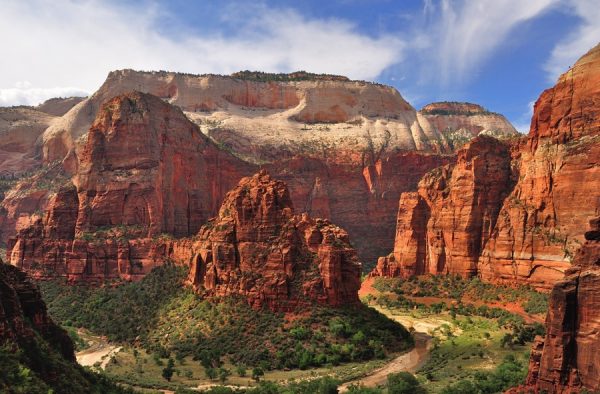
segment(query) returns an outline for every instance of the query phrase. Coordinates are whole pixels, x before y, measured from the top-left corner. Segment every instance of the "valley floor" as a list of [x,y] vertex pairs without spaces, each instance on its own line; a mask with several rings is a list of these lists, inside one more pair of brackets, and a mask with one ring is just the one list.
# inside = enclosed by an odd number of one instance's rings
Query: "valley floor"
[[121,351],[122,347],[109,343],[105,337],[94,335],[82,329],[77,332],[89,347],[78,352],[76,354],[77,361],[80,365],[104,370],[111,358]]
[[347,382],[339,387],[340,393],[347,392],[350,386],[354,385],[366,387],[373,387],[382,386],[386,384],[389,374],[405,371],[408,372],[414,372],[424,364],[428,358],[432,343],[432,338],[428,333],[416,331],[414,334],[415,340],[415,346],[412,350],[393,359],[388,363],[382,367],[358,379]]

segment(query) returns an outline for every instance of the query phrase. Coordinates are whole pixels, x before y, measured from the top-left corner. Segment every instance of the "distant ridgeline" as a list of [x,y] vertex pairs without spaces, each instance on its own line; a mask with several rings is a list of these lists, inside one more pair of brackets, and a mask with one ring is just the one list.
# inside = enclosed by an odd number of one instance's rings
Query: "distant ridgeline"
[[231,74],[231,77],[238,79],[262,82],[276,81],[280,82],[303,81],[342,81],[347,82],[351,80],[345,76],[328,74],[319,74],[302,71],[298,71],[290,73],[271,73],[265,72],[244,70]]
[[443,102],[438,102],[429,104],[423,107],[419,112],[425,115],[461,115],[465,116],[484,115],[501,115],[497,113],[489,111],[481,105],[464,102],[445,101]]

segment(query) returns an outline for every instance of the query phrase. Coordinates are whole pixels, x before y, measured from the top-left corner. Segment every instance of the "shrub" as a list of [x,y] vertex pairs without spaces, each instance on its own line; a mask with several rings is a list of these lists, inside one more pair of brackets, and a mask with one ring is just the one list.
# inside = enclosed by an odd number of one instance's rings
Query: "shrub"
[[424,388],[420,384],[416,378],[411,374],[407,372],[401,372],[397,373],[388,375],[387,383],[388,393],[391,394],[425,394],[426,392]]

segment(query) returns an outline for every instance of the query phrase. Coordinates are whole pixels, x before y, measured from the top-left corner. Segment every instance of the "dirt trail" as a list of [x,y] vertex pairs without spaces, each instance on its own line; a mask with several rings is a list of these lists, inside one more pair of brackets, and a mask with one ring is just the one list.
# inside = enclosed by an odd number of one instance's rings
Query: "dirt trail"
[[414,372],[424,364],[428,358],[430,349],[432,345],[431,341],[432,337],[425,333],[421,332],[415,332],[414,336],[415,340],[415,346],[412,350],[397,357],[381,368],[362,378],[345,383],[339,387],[339,392],[342,393],[348,391],[350,385],[356,384],[366,387],[374,387],[385,384],[389,374],[403,371]]
[[101,369],[105,369],[112,356],[118,353],[121,349],[121,347],[110,344],[105,337],[93,336],[88,333],[84,334],[80,332],[80,335],[85,338],[90,347],[82,351],[76,353],[76,358],[78,363],[83,366],[93,367],[96,363],[100,363],[99,368]]
[[413,327],[414,331],[415,346],[411,351],[404,353],[393,359],[389,363],[361,378],[347,382],[340,386],[340,393],[346,392],[351,384],[360,385],[367,387],[374,387],[386,384],[388,374],[405,371],[408,372],[416,372],[428,359],[433,343],[431,334],[436,328],[449,323],[445,320],[432,318],[415,319],[408,316],[398,315],[393,315],[387,310],[379,308],[375,308],[389,318],[402,324],[407,328]]

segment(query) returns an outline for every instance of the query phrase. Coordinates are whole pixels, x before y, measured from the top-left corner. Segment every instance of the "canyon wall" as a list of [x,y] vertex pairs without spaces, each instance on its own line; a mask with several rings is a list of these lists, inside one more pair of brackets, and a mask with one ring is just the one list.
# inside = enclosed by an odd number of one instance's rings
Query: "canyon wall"
[[425,175],[420,181],[417,192],[403,193],[400,198],[397,218],[395,248],[389,256],[380,258],[372,276],[395,276],[406,277],[425,274],[459,274],[465,276],[471,276],[477,274],[479,256],[490,237],[503,199],[510,191],[514,182],[511,166],[511,157],[508,145],[491,137],[479,136],[458,152],[456,164],[438,168]]
[[550,289],[554,283],[562,278],[575,252],[582,243],[581,229],[600,210],[600,108],[600,47],[596,47],[578,61],[571,70],[561,76],[556,85],[542,94],[536,104],[528,138],[509,140],[510,148],[489,138],[479,137],[459,151],[457,165],[444,167],[428,174],[420,181],[418,193],[403,194],[400,199],[395,247],[392,255],[380,259],[372,276],[407,276],[423,273],[456,273],[467,276],[477,275],[489,282],[530,284],[540,289]]
[[201,226],[216,213],[225,193],[235,185],[241,177],[253,171],[246,163],[220,150],[189,121],[180,110],[153,96],[141,93],[132,93],[115,98],[106,103],[87,135],[86,144],[79,157],[78,173],[71,180],[67,178],[50,197],[45,214],[35,220],[33,224],[20,230],[16,238],[9,243],[10,263],[22,268],[39,278],[63,275],[73,280],[84,278],[95,280],[123,276],[129,278],[141,277],[155,266],[164,263],[166,245],[159,240],[195,235]]
[[600,288],[600,217],[590,221],[591,229],[585,233],[586,241],[576,254],[572,267],[568,269],[564,279],[555,284],[551,292],[549,309],[546,321],[546,335],[544,339],[538,337],[532,350],[526,387],[513,390],[515,392],[533,390],[550,394],[559,393],[575,393],[584,388],[594,392],[600,390],[600,359],[597,354],[600,350],[600,318],[597,313],[600,308],[599,292]]
[[480,272],[483,279],[510,283],[516,280],[540,284],[549,289],[555,281],[562,278],[564,270],[583,241],[582,232],[590,219],[596,216],[600,208],[600,115],[600,45],[585,55],[568,71],[561,76],[554,87],[543,92],[535,105],[529,136],[519,148],[519,158],[515,165],[519,167],[519,176],[517,184],[502,206],[494,233],[483,252],[480,261]]
[[518,136],[518,132],[503,115],[489,111],[479,105],[470,103],[460,102],[436,102],[424,106],[419,112],[433,127],[439,131],[449,147],[455,150],[458,149],[474,137],[481,134],[493,136],[500,139],[508,139]]
[[[260,81],[217,75],[195,75],[164,72],[139,72],[131,70],[112,71],[100,89],[87,99],[79,103],[44,133],[43,155],[46,162],[51,162],[75,155],[81,146],[80,137],[86,134],[103,103],[115,96],[134,90],[152,94],[182,109],[189,118],[201,126],[203,131],[222,143],[229,143],[225,136],[229,133],[236,137],[228,139],[238,142],[230,148],[252,160],[278,159],[295,154],[321,153],[323,147],[333,152],[346,152],[352,161],[359,159],[361,151],[369,146],[365,135],[368,131],[370,140],[378,144],[385,143],[390,148],[430,151],[442,149],[440,135],[434,128],[421,125],[416,112],[393,87],[364,82],[322,78],[280,81]],[[76,172],[76,161],[71,158],[65,164],[69,171]]]

